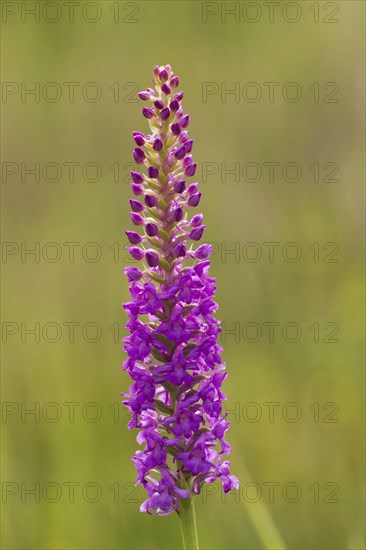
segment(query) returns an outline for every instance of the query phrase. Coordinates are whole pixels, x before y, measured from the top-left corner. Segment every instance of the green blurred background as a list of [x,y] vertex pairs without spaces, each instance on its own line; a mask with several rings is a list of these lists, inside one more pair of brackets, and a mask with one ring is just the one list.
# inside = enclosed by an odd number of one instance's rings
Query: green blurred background
[[[216,243],[211,272],[218,282],[219,315],[227,330],[235,328],[240,334],[226,334],[222,343],[229,375],[225,385],[232,424],[228,438],[232,446],[232,470],[240,478],[242,491],[225,499],[216,487],[196,500],[201,548],[214,549],[261,549],[270,525],[260,519],[264,505],[290,549],[364,549],[363,528],[363,266],[363,139],[364,3],[352,1],[279,3],[271,23],[265,2],[226,2],[226,8],[241,9],[225,20],[225,3],[187,1],[79,2],[72,23],[64,2],[3,2],[2,62],[3,66],[3,246],[3,368],[2,548],[14,549],[181,549],[179,523],[176,517],[157,518],[138,513],[143,491],[134,489],[135,472],[130,458],[137,448],[134,432],[127,431],[126,414],[117,404],[130,381],[120,368],[123,357],[119,344],[126,318],[119,305],[128,299],[128,287],[121,270],[126,264],[123,230],[130,227],[128,208],[132,130],[148,130],[134,92],[150,85],[153,65],[169,63],[181,78],[185,111],[191,114],[190,134],[195,140],[194,152],[203,198],[201,205],[207,226],[206,240]],[[250,162],[261,166],[262,176],[255,182],[223,173],[237,162],[242,170]],[[241,93],[248,82],[257,82],[264,95],[256,102],[220,93],[238,86]],[[297,162],[303,172],[298,182],[286,181],[281,169],[289,162]],[[282,98],[283,85],[298,82],[303,96],[295,103]],[[285,245],[296,242],[303,255],[297,262],[288,261],[295,249]],[[40,181],[22,170],[40,162]],[[278,162],[273,183],[269,180],[265,162]],[[44,178],[42,168],[50,162],[63,167],[60,178],[51,167]],[[81,167],[96,162],[100,172],[95,183],[92,165],[85,178]],[[92,81],[103,94],[97,102],[90,101],[96,88],[82,88]],[[273,102],[269,101],[267,82],[278,82]],[[273,343],[269,340],[267,323],[278,322]],[[67,82],[76,82],[74,103],[69,101]],[[213,83],[214,94],[203,99],[204,82]],[[67,161],[77,163],[73,183],[68,176]],[[20,91],[40,85],[39,99]],[[279,243],[270,262],[266,241]],[[40,322],[40,339],[25,332]],[[40,22],[26,12],[40,4]],[[254,263],[255,248],[245,248],[252,241],[263,256]],[[23,252],[39,245],[39,259]],[[77,323],[72,343],[66,323]],[[69,261],[70,242],[76,242],[74,262]],[[271,423],[267,402],[277,403]],[[320,163],[319,183],[314,176],[313,163]],[[47,101],[58,89],[62,91],[59,101]],[[239,250],[240,256],[225,255],[225,248]],[[338,166],[334,181],[326,181],[334,166]],[[295,343],[296,329],[301,326],[301,337]],[[319,102],[313,95],[319,82]],[[204,178],[207,167],[216,174]],[[74,482],[74,499],[68,498]],[[273,499],[268,487],[274,482]],[[251,518],[260,523],[259,533]],[[102,256],[91,261],[96,251]]]

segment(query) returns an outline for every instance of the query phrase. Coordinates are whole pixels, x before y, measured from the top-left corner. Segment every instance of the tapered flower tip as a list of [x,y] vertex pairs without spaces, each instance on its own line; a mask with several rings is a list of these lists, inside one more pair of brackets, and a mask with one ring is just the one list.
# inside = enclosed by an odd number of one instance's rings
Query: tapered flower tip
[[143,183],[144,180],[142,175],[139,172],[133,171],[132,170],[131,175],[132,179],[134,183]]
[[151,250],[147,250],[145,256],[146,261],[150,268],[151,267],[157,267],[159,264],[160,263],[159,256],[155,251],[150,249]]
[[143,164],[144,161],[146,157],[144,151],[140,148],[135,148],[133,151],[133,157],[136,163],[139,164]]
[[131,244],[137,244],[141,243],[142,239],[140,235],[138,233],[131,231],[125,231],[125,233],[128,239]]
[[158,201],[156,197],[152,195],[145,195],[144,199],[145,201],[146,206],[150,207],[155,207],[158,203]]
[[209,244],[202,244],[196,249],[194,254],[196,258],[202,260],[206,259],[211,255],[213,248],[213,246]]
[[124,272],[128,278],[129,281],[131,282],[140,280],[143,274],[137,267],[133,266],[129,266],[124,269]]
[[192,163],[187,166],[186,165],[185,171],[185,175],[188,177],[190,177],[194,175],[196,171],[197,165],[197,163]]
[[147,223],[145,227],[147,235],[151,237],[154,237],[158,235],[159,230],[157,225],[153,223]]
[[200,240],[202,236],[205,229],[205,226],[199,226],[197,227],[196,227],[190,232],[189,236],[192,240],[196,241]]
[[136,196],[142,195],[144,191],[142,186],[140,184],[132,183],[131,186],[131,188],[133,192]]
[[149,166],[148,171],[148,177],[154,179],[156,179],[158,177],[159,173],[159,169],[157,167]]
[[193,193],[189,198],[187,202],[188,205],[192,207],[196,207],[199,204],[201,196],[201,193]]
[[135,212],[141,212],[144,208],[144,206],[138,201],[134,199],[130,199],[129,201],[131,206],[131,209]]
[[144,257],[144,253],[140,248],[136,247],[132,246],[134,247],[127,247],[127,251],[130,253],[133,258],[139,261],[140,260]]
[[174,258],[183,257],[186,255],[186,247],[185,243],[180,243],[174,248],[173,253]]
[[177,93],[173,96],[173,100],[181,101],[183,98],[184,94],[183,92],[179,92]]

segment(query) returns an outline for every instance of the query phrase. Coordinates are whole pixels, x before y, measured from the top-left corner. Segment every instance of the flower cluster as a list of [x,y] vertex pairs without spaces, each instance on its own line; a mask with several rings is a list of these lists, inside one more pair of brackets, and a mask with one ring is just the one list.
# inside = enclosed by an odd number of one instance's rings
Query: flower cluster
[[133,458],[138,474],[137,482],[146,488],[148,495],[140,510],[165,515],[179,509],[179,499],[187,499],[200,492],[202,485],[220,479],[225,493],[238,486],[238,479],[229,472],[230,463],[222,457],[231,451],[223,436],[230,425],[222,411],[223,394],[220,388],[227,372],[220,356],[221,349],[216,342],[221,327],[213,315],[218,306],[214,300],[215,280],[209,276],[211,245],[203,244],[194,249],[195,243],[201,239],[205,228],[201,213],[189,217],[188,212],[198,206],[201,196],[197,184],[186,181],[196,173],[196,165],[191,156],[193,142],[188,135],[189,115],[184,115],[181,103],[184,93],[177,90],[179,79],[168,65],[154,68],[153,87],[137,94],[148,105],[142,109],[143,116],[149,121],[150,134],[132,133],[136,146],[132,157],[143,170],[131,172],[132,190],[136,198],[130,200],[132,223],[143,231],[126,231],[129,242],[128,251],[134,259],[143,262],[141,268],[130,266],[124,269],[129,281],[132,300],[122,305],[130,318],[126,326],[130,333],[123,341],[128,358],[123,364],[133,381],[124,403],[132,414],[128,428],[139,428],[137,441],[142,447]]

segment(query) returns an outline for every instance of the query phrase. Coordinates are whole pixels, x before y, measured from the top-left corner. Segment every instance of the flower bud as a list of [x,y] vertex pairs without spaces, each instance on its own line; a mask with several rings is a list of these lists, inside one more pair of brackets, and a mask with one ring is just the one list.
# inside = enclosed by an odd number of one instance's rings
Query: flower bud
[[127,247],[127,251],[131,254],[132,257],[138,261],[142,259],[144,257],[144,253],[140,248],[136,247]]
[[140,184],[132,183],[131,186],[131,188],[133,192],[136,196],[141,195],[143,194],[144,190],[142,186]]
[[143,164],[146,157],[144,152],[143,150],[139,148],[135,148],[133,152],[133,157],[136,163],[139,164]]
[[189,124],[190,120],[190,116],[189,115],[185,115],[180,119],[179,123],[181,127],[182,128],[186,128]]
[[159,174],[159,170],[158,168],[153,166],[149,166],[148,171],[148,177],[154,179],[156,179],[157,178]]
[[144,180],[142,175],[139,172],[133,171],[132,170],[131,175],[132,179],[134,183],[143,183]]
[[141,100],[145,101],[150,99],[150,93],[147,91],[140,91],[142,92],[138,92],[138,96]]
[[138,201],[134,199],[130,199],[130,202],[129,200],[132,210],[135,212],[139,212],[143,211],[144,208],[142,204]]
[[180,257],[184,257],[186,254],[186,247],[185,243],[180,243],[174,248],[173,253],[173,257],[177,258]]
[[158,226],[156,224],[152,223],[147,223],[145,227],[146,232],[148,236],[153,237],[157,236],[159,232]]
[[196,163],[192,163],[187,166],[185,170],[185,175],[188,177],[190,177],[194,175],[196,171],[197,164]]
[[165,121],[169,118],[170,114],[170,112],[169,108],[165,107],[160,113],[161,119]]
[[145,258],[147,263],[149,267],[156,267],[159,265],[160,261],[159,256],[156,252],[152,250],[148,250],[145,255]]
[[198,226],[191,230],[189,236],[192,240],[196,241],[200,240],[202,236],[205,229],[205,226]]
[[180,181],[176,181],[174,185],[174,191],[179,194],[183,192],[184,192],[185,188],[186,188],[186,184],[184,180],[178,180]]
[[156,197],[152,195],[145,195],[144,199],[145,201],[146,206],[150,207],[155,207],[158,203],[158,201]]
[[172,213],[172,219],[174,222],[178,222],[182,220],[183,218],[183,210],[181,207],[177,207]]
[[163,147],[163,142],[158,138],[157,137],[154,141],[153,148],[156,151],[160,151]]
[[140,235],[138,233],[131,231],[125,231],[125,235],[126,234],[128,239],[131,244],[137,244],[141,243],[142,239]]
[[144,107],[142,110],[143,116],[148,119],[150,119],[154,116],[154,112],[152,108],[150,108]]
[[170,128],[173,135],[179,135],[181,131],[180,128],[179,124],[177,123],[175,123],[171,125],[171,128]]
[[195,193],[191,195],[190,196],[188,199],[187,204],[192,207],[195,207],[199,204],[201,196],[201,193]]

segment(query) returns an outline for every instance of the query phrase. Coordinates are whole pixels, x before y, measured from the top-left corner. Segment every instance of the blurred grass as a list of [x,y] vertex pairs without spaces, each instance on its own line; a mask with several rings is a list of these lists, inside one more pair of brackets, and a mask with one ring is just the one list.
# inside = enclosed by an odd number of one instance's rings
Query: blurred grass
[[[4,82],[100,82],[104,96],[99,103],[88,103],[78,96],[75,103],[20,102],[16,97],[3,104],[3,162],[98,162],[104,167],[102,181],[89,184],[78,177],[74,183],[21,183],[17,177],[2,185],[4,210],[3,241],[100,243],[104,249],[101,261],[88,264],[77,253],[75,263],[20,262],[18,255],[4,263],[3,321],[24,322],[98,322],[104,331],[100,341],[93,344],[82,341],[79,334],[71,345],[65,335],[58,343],[22,343],[18,334],[3,347],[3,402],[78,403],[98,402],[104,414],[98,423],[85,422],[78,413],[74,424],[67,421],[65,406],[61,422],[21,422],[18,414],[2,424],[4,437],[2,481],[28,484],[55,482],[64,488],[60,502],[21,502],[19,492],[2,505],[2,546],[9,549],[32,548],[181,548],[178,519],[147,517],[137,511],[143,493],[131,494],[135,474],[130,458],[136,448],[135,436],[122,420],[114,424],[112,406],[130,383],[125,373],[120,374],[121,352],[109,327],[117,321],[123,327],[125,319],[119,305],[128,298],[128,288],[122,273],[124,254],[116,264],[109,246],[118,241],[124,245],[123,230],[129,226],[128,209],[129,185],[113,182],[108,167],[118,160],[122,166],[131,160],[132,130],[147,130],[138,104],[113,103],[109,85],[136,82],[143,88],[150,84],[152,66],[169,62],[180,76],[185,95],[185,110],[191,114],[191,135],[195,140],[195,159],[199,162],[226,162],[229,169],[234,162],[297,161],[305,171],[301,182],[248,183],[220,182],[220,173],[202,185],[207,240],[234,248],[236,242],[299,242],[305,254],[299,263],[261,261],[253,263],[213,255],[212,273],[218,280],[219,317],[230,327],[236,322],[297,321],[304,329],[304,337],[294,345],[279,337],[272,345],[263,337],[257,344],[227,336],[223,354],[230,373],[225,386],[230,410],[249,402],[281,402],[298,402],[304,415],[298,423],[285,422],[279,413],[274,423],[240,421],[231,413],[232,468],[244,486],[248,481],[243,461],[258,484],[274,481],[281,485],[273,504],[263,491],[263,499],[289,549],[363,549],[363,470],[361,458],[364,448],[362,342],[364,331],[362,233],[363,123],[363,3],[354,1],[340,3],[339,24],[313,24],[308,17],[296,24],[260,22],[256,24],[201,22],[201,2],[164,2],[140,2],[139,24],[112,24],[106,16],[100,23],[21,24],[17,18],[3,26],[2,53]],[[246,499],[216,493],[196,503],[201,548],[262,548],[262,543],[251,521]],[[305,88],[316,81],[339,83],[339,104],[312,103],[310,94],[296,104],[283,102],[220,102],[218,94],[202,104],[201,87],[204,81],[226,82],[229,89],[237,82],[297,81]],[[307,327],[316,321],[323,325],[331,320],[340,326],[339,344],[313,343]],[[316,160],[322,164],[333,161],[340,166],[339,183],[314,183],[307,168]],[[307,248],[313,243],[339,242],[339,264],[314,263]],[[339,404],[339,424],[314,423],[309,407],[315,402]],[[314,502],[311,484],[333,482],[339,485],[338,503]],[[81,498],[81,487],[90,481],[99,484],[103,491],[100,501],[91,504]],[[302,487],[303,494],[298,503],[288,503],[281,495],[282,487],[293,480]],[[74,503],[68,503],[65,482],[79,482]],[[112,485],[119,482],[119,502],[115,503]]]

